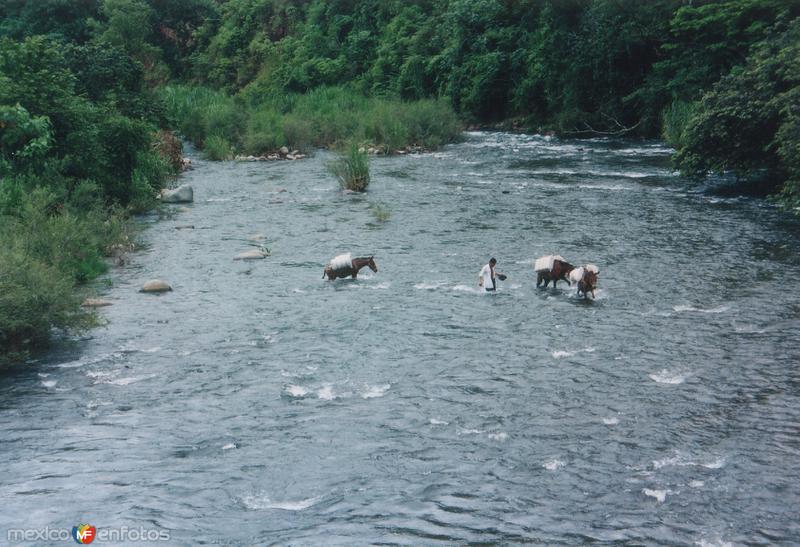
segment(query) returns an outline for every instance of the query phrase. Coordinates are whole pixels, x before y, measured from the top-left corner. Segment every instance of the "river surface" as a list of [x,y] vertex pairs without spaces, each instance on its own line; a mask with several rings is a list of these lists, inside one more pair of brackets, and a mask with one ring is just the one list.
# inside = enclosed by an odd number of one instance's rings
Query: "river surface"
[[[800,543],[800,224],[762,200],[710,196],[670,171],[669,150],[656,142],[593,140],[567,143],[537,136],[474,132],[437,153],[371,158],[372,183],[366,195],[345,195],[327,170],[328,152],[297,162],[209,163],[194,157],[195,168],[182,177],[195,188],[195,202],[166,219],[145,218],[144,249],[110,274],[102,295],[115,303],[100,312],[109,324],[32,362],[6,370],[0,378],[0,544],[9,529],[69,528],[83,522],[104,530],[126,527],[165,531],[176,545],[561,543],[610,542],[714,545]],[[535,289],[534,258],[553,253],[601,268],[596,300],[578,298],[573,287]],[[322,281],[323,264],[341,252],[375,256],[379,272],[364,270],[357,280]],[[478,272],[492,255],[507,278],[496,295],[477,290]],[[258,262],[233,261],[253,234],[264,233],[273,256]],[[175,291],[159,296],[137,292],[152,277],[169,280]],[[380,223],[371,208],[384,203],[392,217]]]

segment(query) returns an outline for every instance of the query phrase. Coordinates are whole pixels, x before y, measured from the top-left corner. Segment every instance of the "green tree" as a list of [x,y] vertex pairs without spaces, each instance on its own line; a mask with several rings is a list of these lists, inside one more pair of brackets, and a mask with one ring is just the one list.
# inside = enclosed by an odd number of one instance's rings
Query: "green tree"
[[697,110],[689,120],[685,133],[686,145],[676,153],[677,163],[684,172],[691,175],[703,175],[708,172],[732,172],[740,176],[761,172],[768,188],[786,180],[782,196],[787,203],[796,206],[800,176],[800,161],[797,154],[800,149],[800,47],[800,17],[787,24],[780,23],[771,30],[769,38],[756,47],[744,66],[736,69],[722,79],[699,101]]
[[162,60],[162,53],[160,49],[152,44],[155,19],[155,11],[143,0],[104,0],[100,10],[106,21],[99,27],[103,30],[98,39],[101,44],[107,44],[120,48],[133,58],[142,64],[147,80],[152,83],[164,83],[169,77],[168,69]]
[[28,36],[43,35],[69,42],[84,43],[90,40],[93,32],[89,21],[99,15],[100,0],[4,0],[0,5],[0,36],[7,36],[20,40]]

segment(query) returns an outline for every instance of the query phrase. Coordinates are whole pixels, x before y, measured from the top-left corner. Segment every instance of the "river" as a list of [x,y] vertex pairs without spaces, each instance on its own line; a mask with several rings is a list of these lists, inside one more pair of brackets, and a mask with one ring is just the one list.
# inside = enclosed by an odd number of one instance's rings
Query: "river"
[[[371,158],[372,183],[366,195],[344,195],[326,168],[329,152],[296,162],[210,163],[193,156],[195,168],[182,177],[195,189],[195,202],[167,218],[145,217],[147,248],[110,274],[102,295],[115,303],[100,311],[108,325],[0,375],[0,535],[9,529],[69,528],[83,522],[104,530],[128,528],[165,531],[174,545],[330,544],[581,543],[592,541],[710,545],[800,543],[800,299],[800,223],[762,200],[708,195],[670,170],[669,149],[656,142],[597,140],[563,142],[541,136],[472,132],[436,153]],[[573,287],[535,289],[534,258],[553,253],[601,268],[596,300],[578,298]],[[375,256],[379,271],[332,283],[321,279],[324,263],[341,252]],[[507,278],[496,295],[478,291],[478,272],[492,255]],[[261,261],[233,261],[253,234],[264,233],[273,256]],[[137,292],[150,277],[168,280],[175,291],[159,296]],[[392,217],[381,223],[370,208],[384,203]]]

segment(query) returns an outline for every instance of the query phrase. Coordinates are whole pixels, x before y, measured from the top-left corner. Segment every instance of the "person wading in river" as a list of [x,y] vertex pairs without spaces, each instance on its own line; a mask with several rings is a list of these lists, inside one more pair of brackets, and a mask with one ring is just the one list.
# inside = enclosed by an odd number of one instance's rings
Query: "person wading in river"
[[496,279],[505,280],[506,276],[494,270],[497,261],[495,258],[491,258],[488,264],[484,265],[479,274],[479,286],[483,287],[487,291],[496,291],[497,288],[496,283]]

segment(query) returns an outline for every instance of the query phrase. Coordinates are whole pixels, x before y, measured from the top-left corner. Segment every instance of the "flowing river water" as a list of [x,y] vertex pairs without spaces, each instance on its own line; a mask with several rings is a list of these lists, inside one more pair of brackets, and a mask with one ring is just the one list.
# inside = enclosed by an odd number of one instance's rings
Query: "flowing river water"
[[[800,543],[800,376],[799,223],[762,200],[716,197],[670,171],[669,150],[658,143],[600,140],[565,142],[538,136],[475,132],[436,153],[371,158],[372,183],[366,195],[345,195],[325,168],[332,156],[324,151],[299,162],[209,163],[194,157],[195,169],[182,176],[195,189],[195,202],[166,220],[148,216],[142,237],[149,247],[109,274],[107,326],[0,375],[0,544],[9,529],[69,528],[83,522],[104,530],[126,527],[166,531],[174,545],[523,543],[572,544],[592,541],[710,545]],[[535,289],[534,258],[553,253],[601,268],[596,301],[578,298],[573,287]],[[339,252],[376,256],[378,274],[365,269],[357,280],[322,281],[323,264]],[[478,272],[492,255],[507,278],[496,295],[478,291]],[[264,233],[273,256],[253,263],[232,260],[256,233]],[[159,296],[138,293],[144,280],[167,279],[175,291]],[[384,203],[392,217],[382,224],[371,209]]]

